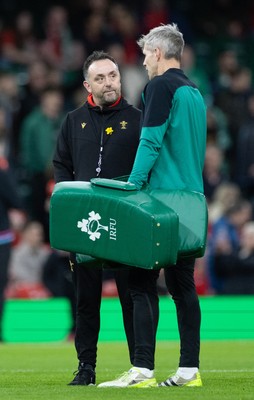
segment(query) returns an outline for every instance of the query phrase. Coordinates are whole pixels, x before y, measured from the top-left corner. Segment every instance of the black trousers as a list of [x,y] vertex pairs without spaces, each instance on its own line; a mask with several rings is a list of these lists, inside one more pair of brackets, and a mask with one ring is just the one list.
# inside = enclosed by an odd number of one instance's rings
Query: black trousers
[[[154,369],[154,360],[157,328],[159,315],[157,287],[158,270],[149,270],[138,268],[122,268],[114,271],[115,278],[122,308],[124,326],[129,350],[129,356],[131,365],[150,369]],[[100,313],[102,282],[102,269],[93,267],[81,266],[75,263],[73,274],[77,304],[75,345],[79,361],[92,365],[95,369],[97,357],[97,345],[100,326]]]
[[195,367],[199,368],[200,340],[201,313],[199,301],[195,286],[194,277],[194,267],[195,260],[179,260],[176,265],[165,268],[165,279],[168,290],[171,295],[176,307],[178,326],[180,338],[180,354],[179,367]]
[[[93,266],[91,267],[84,266],[75,263],[73,271],[73,279],[76,295],[76,324],[75,345],[79,361],[92,365],[95,369],[97,358],[97,345],[100,326],[100,313],[102,286],[102,268]],[[119,269],[114,271],[115,278],[123,315],[123,321],[129,350],[129,354],[131,365],[134,361],[134,342],[133,319],[133,305],[128,286],[128,277],[129,273],[128,269]]]
[[134,309],[133,313],[135,344],[135,353],[133,365],[139,367],[147,368],[153,370],[154,368],[154,362],[156,339],[159,315],[159,304],[157,290],[157,281],[159,274],[159,270],[148,270],[140,268],[134,268],[129,271],[129,287],[131,294]]

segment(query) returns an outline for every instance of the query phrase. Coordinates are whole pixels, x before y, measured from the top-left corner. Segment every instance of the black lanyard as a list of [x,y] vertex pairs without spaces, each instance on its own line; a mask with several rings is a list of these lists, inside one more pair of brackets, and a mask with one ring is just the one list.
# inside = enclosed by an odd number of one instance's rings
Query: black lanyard
[[103,146],[104,129],[102,128],[101,132],[100,143],[100,148],[98,161],[98,165],[96,169],[97,174],[97,178],[100,175],[102,162]]
[[[96,169],[96,174],[97,178],[100,174],[102,169],[102,159],[105,141],[108,141],[106,140],[110,138],[108,137],[106,137],[104,141],[104,131],[106,124],[107,120],[104,118],[103,111],[101,111],[102,119],[102,125],[100,133],[100,146],[98,159],[98,163]],[[91,116],[91,120],[94,128],[95,134],[96,132],[96,127],[95,122],[93,119],[92,115]],[[109,119],[114,118],[115,113],[113,113],[110,117]],[[115,112],[118,113],[118,111]]]

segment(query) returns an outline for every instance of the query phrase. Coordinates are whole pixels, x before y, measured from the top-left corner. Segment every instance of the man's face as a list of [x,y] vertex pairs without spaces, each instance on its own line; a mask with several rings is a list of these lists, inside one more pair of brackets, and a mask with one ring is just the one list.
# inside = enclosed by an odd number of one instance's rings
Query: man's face
[[116,65],[109,59],[95,61],[91,64],[88,70],[87,80],[83,83],[88,92],[92,94],[94,103],[101,107],[112,104],[118,99],[121,94],[121,87],[120,74],[118,69]]
[[143,53],[145,57],[143,63],[147,71],[149,79],[150,80],[156,76],[158,75],[158,62],[156,50],[152,50],[146,47],[146,45],[145,44],[143,51]]

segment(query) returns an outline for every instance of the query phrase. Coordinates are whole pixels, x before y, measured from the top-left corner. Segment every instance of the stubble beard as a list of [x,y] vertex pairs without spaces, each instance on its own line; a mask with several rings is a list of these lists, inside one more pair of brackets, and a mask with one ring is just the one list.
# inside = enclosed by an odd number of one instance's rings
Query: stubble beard
[[107,93],[104,93],[102,97],[103,105],[110,105],[114,103],[115,103],[115,102],[119,96],[118,96],[117,92],[113,91],[115,92],[109,93],[111,94]]

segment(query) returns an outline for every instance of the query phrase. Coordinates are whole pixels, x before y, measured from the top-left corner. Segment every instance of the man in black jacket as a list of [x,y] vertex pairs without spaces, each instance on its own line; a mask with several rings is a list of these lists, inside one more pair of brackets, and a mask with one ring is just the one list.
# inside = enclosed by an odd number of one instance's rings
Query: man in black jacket
[[[87,101],[80,108],[68,113],[61,128],[53,161],[55,178],[56,182],[77,180],[88,181],[93,177],[112,178],[130,174],[139,140],[140,111],[129,104],[121,95],[121,83],[119,70],[115,61],[109,54],[96,51],[89,56],[85,62],[83,68],[84,80],[83,84],[88,93]],[[74,254],[71,258],[73,265],[73,277],[76,294],[77,304],[76,330],[75,343],[79,364],[77,373],[70,385],[84,385],[95,384],[95,374],[98,338],[100,325],[100,312],[102,281],[102,268],[99,261],[92,261],[92,266],[84,266],[77,264]],[[130,361],[134,362],[133,308],[131,298],[127,286],[128,269],[115,271],[115,277],[123,313],[124,325],[129,349]]]

